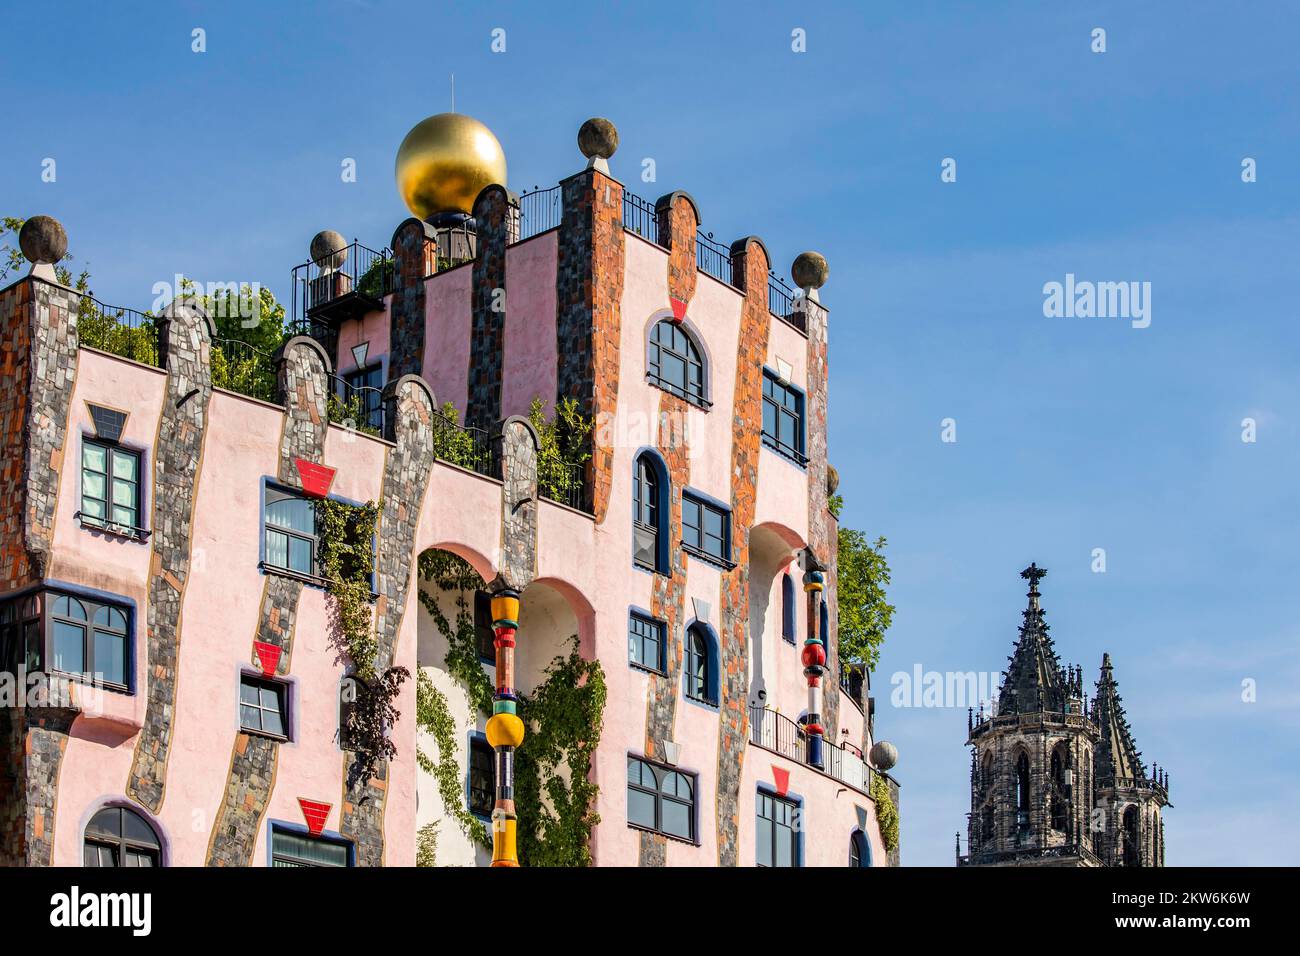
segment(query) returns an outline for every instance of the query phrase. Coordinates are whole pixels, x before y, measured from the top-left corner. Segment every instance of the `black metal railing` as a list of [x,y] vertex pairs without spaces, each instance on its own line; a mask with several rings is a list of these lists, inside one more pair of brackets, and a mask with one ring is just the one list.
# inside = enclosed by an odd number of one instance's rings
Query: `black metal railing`
[[804,308],[802,294],[797,292],[774,274],[769,274],[768,288],[769,311],[775,316],[790,325],[802,334],[807,335],[806,313]]
[[486,476],[499,479],[501,475],[499,444],[489,433],[476,427],[463,425],[436,411],[433,416],[433,443],[435,457],[443,461]]
[[734,285],[733,261],[728,248],[713,240],[711,235],[697,235],[696,250],[697,268],[729,285]]
[[[784,715],[760,705],[751,705],[749,709],[750,743],[800,763],[808,764],[808,736],[800,724]],[[819,770],[864,793],[870,793],[871,776],[875,771],[866,763],[860,750],[849,744],[839,744],[823,739],[822,754],[823,763]]]
[[586,470],[584,464],[560,462],[551,463],[539,462],[538,477],[538,491],[541,496],[566,505],[577,510],[586,510],[584,506],[586,480],[585,476]]
[[657,211],[654,204],[631,192],[624,190],[622,211],[624,228],[661,247],[666,247],[661,238]]
[[82,295],[78,308],[77,325],[79,344],[160,368],[162,361],[159,334],[158,317],[146,312],[103,304],[89,295]]
[[477,231],[472,220],[466,220],[458,224],[437,228],[434,237],[425,240],[425,264],[426,278],[473,261],[476,254],[478,240]]
[[337,264],[337,253],[301,264],[292,270],[293,298],[290,323],[313,317],[340,300],[353,296],[379,303],[394,289],[396,263],[390,249],[374,250],[354,240],[340,252],[345,256],[341,264]]
[[356,385],[337,375],[329,375],[331,389],[327,404],[329,420],[350,430],[381,437],[386,434],[386,412],[382,388]]
[[547,189],[536,189],[532,192],[522,194],[519,198],[519,209],[517,234],[511,237],[511,242],[522,241],[540,233],[559,226],[562,218],[562,188],[558,185]]
[[240,340],[228,339],[217,339],[212,342],[211,357],[212,385],[251,397],[270,402],[276,402],[277,374],[274,359],[271,354]]

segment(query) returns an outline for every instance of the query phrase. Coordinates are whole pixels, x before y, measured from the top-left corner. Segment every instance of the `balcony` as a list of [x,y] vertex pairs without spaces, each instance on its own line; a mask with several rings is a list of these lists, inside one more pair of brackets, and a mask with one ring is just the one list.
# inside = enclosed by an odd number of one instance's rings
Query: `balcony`
[[339,252],[296,266],[292,272],[293,299],[292,322],[296,324],[303,320],[334,328],[344,321],[361,318],[368,313],[383,310],[383,299],[394,287],[395,263],[391,249],[376,251],[355,241]]
[[823,741],[823,766],[819,767],[808,762],[808,736],[801,725],[782,714],[762,706],[750,706],[749,711],[750,743],[791,760],[809,766],[869,797],[874,771],[865,761],[861,752],[851,745],[838,745],[828,740]]

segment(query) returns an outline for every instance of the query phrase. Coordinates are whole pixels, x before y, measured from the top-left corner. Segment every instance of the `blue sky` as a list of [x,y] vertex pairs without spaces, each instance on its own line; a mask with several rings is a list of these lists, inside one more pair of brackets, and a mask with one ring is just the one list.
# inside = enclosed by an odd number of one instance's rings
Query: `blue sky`
[[[282,295],[315,230],[330,227],[382,247],[404,212],[391,181],[394,148],[414,121],[448,107],[448,73],[456,73],[457,107],[486,121],[504,142],[514,190],[550,184],[581,166],[573,135],[588,115],[612,117],[623,140],[612,171],[645,197],[686,188],[717,239],[762,235],[782,272],[801,249],[818,248],[831,264],[832,458],[842,472],[847,524],[888,537],[897,616],[876,677],[879,733],[899,745],[905,863],[948,865],[968,805],[964,709],[892,709],[888,697],[893,672],[996,670],[1010,653],[1025,596],[1018,571],[1032,560],[1050,568],[1043,599],[1059,651],[1095,680],[1103,649],[1110,652],[1140,748],[1173,776],[1167,828],[1169,864],[1299,863],[1300,687],[1295,542],[1298,513],[1297,179],[1300,127],[1294,57],[1300,14],[1284,5],[967,3],[590,5],[326,3],[27,4],[0,14],[8,43],[0,74],[6,94],[0,212],[60,217],[100,299],[141,309],[175,272],[206,280],[260,281]],[[1065,278],[1152,283],[1152,325],[1139,331],[1120,319],[1044,318],[1042,286]],[[639,182],[641,158],[655,158],[658,182]],[[1092,28],[1107,30],[1107,53],[1090,52]],[[939,181],[943,158],[957,159],[957,182]],[[357,160],[358,182],[340,182],[343,158]],[[1257,160],[1258,182],[1241,182],[1242,158]],[[207,30],[207,53],[190,52],[193,28]],[[57,160],[57,182],[40,182],[43,158]],[[506,30],[506,53],[490,53],[491,30]],[[1258,441],[1240,441],[1244,417],[1258,421]],[[943,418],[956,419],[957,442],[940,442]],[[1107,572],[1090,572],[1093,548],[1106,549]],[[792,29],[806,29],[807,53],[791,52]],[[1258,681],[1257,702],[1241,702],[1245,678]]]

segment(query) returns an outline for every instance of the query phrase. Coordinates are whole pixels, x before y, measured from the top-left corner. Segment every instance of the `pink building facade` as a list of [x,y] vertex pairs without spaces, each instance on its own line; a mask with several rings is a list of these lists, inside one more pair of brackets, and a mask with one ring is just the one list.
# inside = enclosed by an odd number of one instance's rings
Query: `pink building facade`
[[[320,577],[315,499],[378,504],[371,605],[377,667],[420,671],[451,706],[467,810],[489,827],[493,764],[482,714],[446,666],[447,643],[428,602],[454,617],[454,599],[420,577],[419,557],[442,550],[469,562],[488,592],[519,592],[515,685],[526,696],[571,644],[601,665],[609,692],[590,778],[598,787],[590,854],[597,866],[889,865],[876,798],[900,796],[886,766],[876,766],[868,675],[837,663],[833,478],[827,460],[828,313],[812,288],[797,293],[773,278],[766,247],[754,236],[721,247],[700,234],[697,204],[680,191],[647,204],[594,164],[553,188],[519,199],[497,185],[483,190],[460,234],[410,218],[377,256],[354,244],[344,266],[309,264],[295,274],[296,329],[268,364],[266,389],[255,397],[214,383],[214,355],[229,352],[210,317],[183,303],[137,325],[155,347],[88,345],[78,328],[106,313],[73,291],[34,275],[0,291],[4,524],[0,648],[14,690],[0,717],[0,862],[12,865],[414,865],[419,831],[437,823],[439,864],[486,865],[491,852],[459,826],[416,750],[439,757],[436,742],[416,725],[416,679],[402,684],[389,734],[395,753],[363,772],[342,734],[351,663],[338,647],[332,597]],[[593,423],[589,461],[562,494],[538,478],[537,434],[526,418],[536,398],[549,414],[567,398]],[[824,647],[819,754],[809,747],[807,644]],[[458,464],[440,453],[450,402],[481,457]],[[330,397],[357,398],[365,421],[333,421]],[[805,582],[824,578],[823,601]]]

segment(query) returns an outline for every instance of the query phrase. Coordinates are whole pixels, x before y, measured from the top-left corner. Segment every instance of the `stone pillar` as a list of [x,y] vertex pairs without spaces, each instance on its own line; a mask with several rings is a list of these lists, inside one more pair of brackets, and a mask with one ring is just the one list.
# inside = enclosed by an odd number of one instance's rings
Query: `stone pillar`
[[436,249],[436,234],[432,226],[422,220],[411,218],[398,225],[391,242],[394,255],[394,293],[390,307],[389,380],[395,380],[404,376],[422,374],[426,332],[426,277],[431,274],[430,251]]
[[623,184],[593,166],[562,181],[562,217],[558,233],[557,292],[557,401],[567,398],[576,400],[583,415],[595,423],[591,439],[593,453],[587,468],[584,505],[590,503],[597,524],[604,522],[608,508],[614,456],[611,428],[617,410],[620,358],[621,306],[624,278]]
[[151,561],[145,649],[147,665],[146,713],[135,747],[125,793],[156,814],[163,803],[174,720],[184,596],[191,571],[192,526],[197,485],[200,477],[211,393],[211,348],[216,329],[207,313],[193,304],[172,302],[160,320],[160,358],[168,376],[154,451],[151,534]]
[[733,569],[723,575],[721,590],[721,724],[717,784],[717,826],[719,865],[739,865],[738,839],[741,772],[748,735],[747,687],[749,632],[749,535],[755,519],[762,421],[762,369],[767,356],[770,316],[767,304],[768,255],[761,241],[749,236],[732,245],[732,255],[741,259],[741,279],[744,296],[737,349],[737,371],[732,401],[731,488]]
[[[808,699],[807,714],[804,724],[807,748],[807,762],[812,766],[820,768],[824,766],[823,746],[825,730],[822,724],[822,686],[826,660],[825,648],[818,634],[824,577],[822,571],[810,560],[803,576],[803,585],[808,598],[808,620],[807,635],[801,657],[808,688]],[[806,558],[811,556],[805,551]]]
[[477,239],[471,287],[471,323],[465,424],[488,432],[501,418],[504,339],[507,303],[506,251],[509,242],[510,216],[514,201],[504,186],[494,184],[484,188],[475,200],[473,214],[477,229]]

